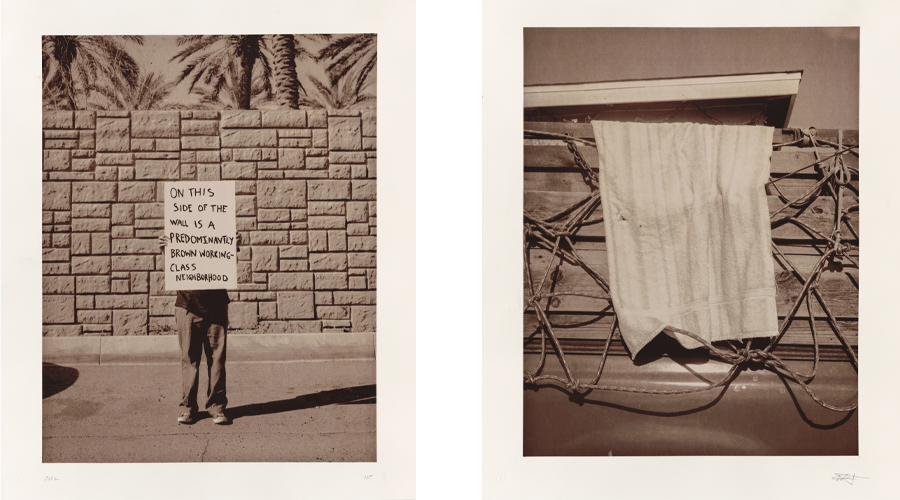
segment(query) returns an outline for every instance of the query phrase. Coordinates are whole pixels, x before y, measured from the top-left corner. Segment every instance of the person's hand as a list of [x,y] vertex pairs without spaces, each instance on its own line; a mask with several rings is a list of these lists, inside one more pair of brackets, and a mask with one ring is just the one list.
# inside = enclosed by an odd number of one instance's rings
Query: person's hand
[[163,234],[159,236],[158,240],[159,248],[160,252],[164,252],[166,246],[169,242],[169,241],[168,237]]

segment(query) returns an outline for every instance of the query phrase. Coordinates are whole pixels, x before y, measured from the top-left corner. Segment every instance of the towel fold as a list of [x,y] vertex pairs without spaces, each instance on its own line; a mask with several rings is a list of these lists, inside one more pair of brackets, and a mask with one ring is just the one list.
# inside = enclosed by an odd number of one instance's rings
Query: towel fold
[[613,304],[617,314],[622,335],[633,357],[663,329],[687,348],[701,347],[700,342],[668,329],[683,329],[709,341],[775,336],[778,330],[769,214],[764,186],[769,176],[773,131],[771,127],[627,123],[595,121],[593,125],[599,156],[600,183]]

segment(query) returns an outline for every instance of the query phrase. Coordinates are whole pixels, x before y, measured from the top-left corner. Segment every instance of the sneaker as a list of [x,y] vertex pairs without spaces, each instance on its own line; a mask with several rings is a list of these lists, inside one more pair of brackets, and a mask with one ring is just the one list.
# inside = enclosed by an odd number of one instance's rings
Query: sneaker
[[218,412],[216,413],[211,413],[211,415],[213,419],[213,423],[221,425],[221,424],[225,424],[228,422],[228,418],[222,412]]
[[178,418],[178,422],[182,424],[193,424],[195,417],[194,411],[184,411]]

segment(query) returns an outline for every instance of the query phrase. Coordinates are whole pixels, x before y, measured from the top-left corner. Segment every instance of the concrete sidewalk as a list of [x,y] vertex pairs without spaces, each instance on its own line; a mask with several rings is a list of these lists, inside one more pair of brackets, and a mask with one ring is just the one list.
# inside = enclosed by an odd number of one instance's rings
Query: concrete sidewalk
[[[63,364],[61,360],[49,363],[45,356],[43,371],[43,462],[346,462],[376,461],[375,360],[371,358],[257,362],[237,362],[228,357],[228,415],[232,420],[231,425],[215,425],[204,411],[193,425],[178,424],[180,393],[179,367],[175,364]],[[207,381],[205,372],[201,367],[200,402],[202,409]]]

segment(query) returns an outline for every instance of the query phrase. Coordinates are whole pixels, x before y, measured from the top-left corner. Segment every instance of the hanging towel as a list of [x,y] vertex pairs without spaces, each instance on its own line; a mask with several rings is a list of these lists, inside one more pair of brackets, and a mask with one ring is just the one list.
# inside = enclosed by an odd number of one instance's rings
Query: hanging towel
[[773,127],[721,126],[682,123],[664,124],[628,123],[594,121],[593,126],[599,154],[600,186],[608,257],[612,300],[623,337],[633,357],[662,330],[677,339],[686,349],[701,347],[699,342],[672,329],[685,330],[711,342],[723,340],[775,336],[778,330],[769,214],[764,186],[769,177]]

